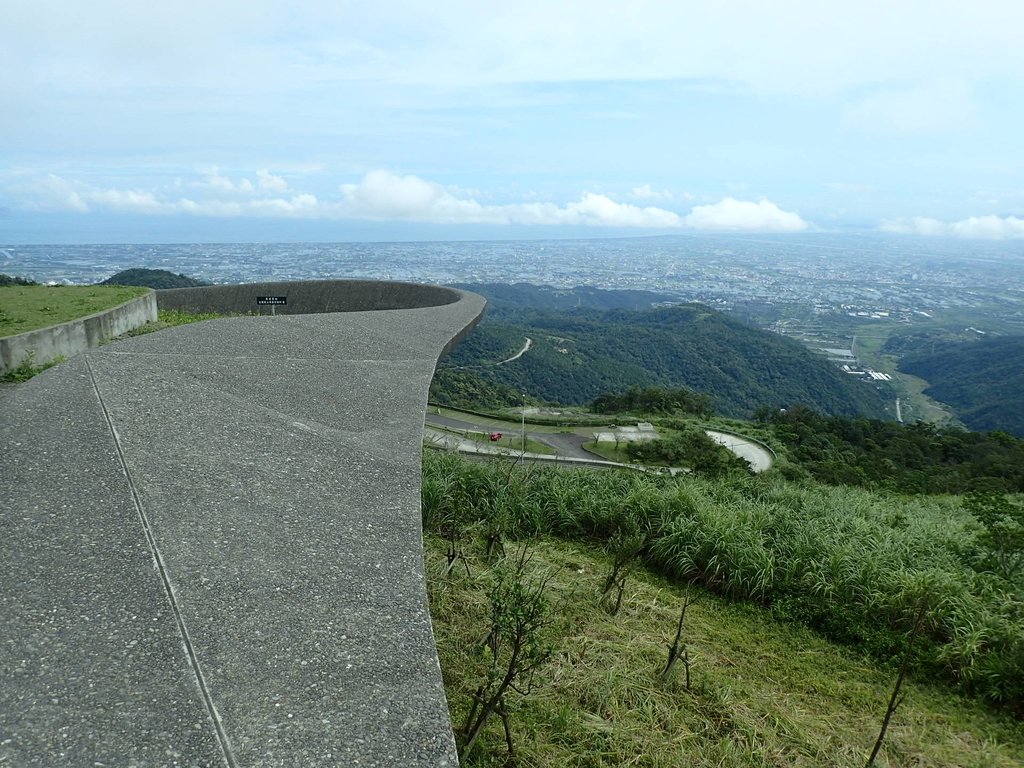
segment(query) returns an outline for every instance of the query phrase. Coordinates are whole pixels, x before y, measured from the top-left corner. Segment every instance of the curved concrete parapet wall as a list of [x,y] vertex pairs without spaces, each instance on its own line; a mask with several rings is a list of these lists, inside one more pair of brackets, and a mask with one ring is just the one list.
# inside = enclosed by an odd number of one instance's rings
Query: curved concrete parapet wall
[[386,281],[348,280],[271,282],[162,290],[158,296],[160,308],[204,312],[270,314],[270,306],[257,305],[257,298],[263,296],[285,296],[287,304],[274,307],[274,314],[297,314],[405,309],[446,305],[458,301],[461,294],[456,290],[438,286]]
[[53,326],[8,337],[0,338],[0,375],[28,360],[32,360],[35,365],[41,365],[60,357],[70,357],[157,319],[157,304],[154,291],[118,306],[89,316]]
[[[418,301],[414,308],[225,318],[142,336],[92,350],[19,386],[0,390],[0,557],[6,577],[0,595],[0,763],[5,765],[270,766],[452,766],[457,761],[426,603],[419,508],[421,437],[428,386],[439,354],[478,320],[485,302],[464,292],[366,283],[366,306],[379,306],[397,295],[451,298],[449,303]],[[354,298],[354,284],[320,283],[321,309]],[[262,286],[260,290],[288,292],[290,307],[296,284]]]

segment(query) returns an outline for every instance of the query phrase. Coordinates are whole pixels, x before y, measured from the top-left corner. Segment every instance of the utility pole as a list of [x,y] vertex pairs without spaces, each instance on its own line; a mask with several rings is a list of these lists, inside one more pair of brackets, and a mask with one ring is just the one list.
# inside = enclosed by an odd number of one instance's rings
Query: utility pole
[[525,423],[526,399],[527,395],[523,392],[523,403],[521,415],[522,419],[522,425],[521,429],[522,439],[522,450],[525,455],[526,448]]

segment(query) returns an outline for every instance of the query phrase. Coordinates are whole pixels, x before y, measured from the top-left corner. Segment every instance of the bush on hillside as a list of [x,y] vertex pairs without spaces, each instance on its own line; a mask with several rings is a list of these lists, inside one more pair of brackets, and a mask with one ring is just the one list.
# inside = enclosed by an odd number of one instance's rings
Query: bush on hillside
[[632,412],[646,414],[670,414],[678,411],[703,416],[712,416],[714,411],[709,397],[686,388],[665,389],[660,387],[650,387],[642,388],[634,387],[622,393],[603,393],[592,401],[590,408],[594,413],[609,414]]

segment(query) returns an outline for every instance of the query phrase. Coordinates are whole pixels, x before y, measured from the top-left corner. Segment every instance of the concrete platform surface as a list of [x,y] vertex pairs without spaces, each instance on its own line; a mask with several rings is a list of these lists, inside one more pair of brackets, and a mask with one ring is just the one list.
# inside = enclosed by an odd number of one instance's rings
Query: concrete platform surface
[[0,395],[0,766],[449,766],[457,762],[426,601],[420,523],[420,451],[427,391],[439,354],[477,321],[485,302],[474,294],[456,293],[448,304],[407,309],[226,318],[130,339],[90,351]]

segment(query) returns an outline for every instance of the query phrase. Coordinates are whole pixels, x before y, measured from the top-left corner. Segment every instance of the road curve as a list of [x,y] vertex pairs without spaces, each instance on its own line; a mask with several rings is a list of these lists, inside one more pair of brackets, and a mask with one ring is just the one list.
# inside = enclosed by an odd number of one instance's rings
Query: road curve
[[523,356],[531,347],[533,342],[531,338],[527,337],[526,336],[524,346],[514,355],[495,364],[497,366],[499,366],[516,360]]
[[[591,457],[582,458],[563,455],[554,455],[520,451],[512,448],[495,446],[479,442],[440,430],[433,429],[428,426],[424,431],[424,443],[433,447],[462,453],[547,462],[554,464],[575,465],[603,468],[623,468],[644,472],[652,470],[640,465],[628,464]],[[667,468],[668,472],[673,475],[683,470],[676,468]]]
[[[766,472],[773,464],[773,457],[770,451],[755,442],[735,435],[713,430],[706,430],[706,434],[738,457],[747,461],[754,473]],[[559,456],[586,461],[593,459],[593,455],[582,448],[585,438],[573,433],[527,433],[530,438],[546,444],[554,448]],[[485,431],[485,427],[475,423],[428,412],[426,416],[426,423],[450,428]],[[473,452],[488,452],[474,449],[469,449]]]
[[773,457],[767,449],[749,440],[730,434],[713,430],[705,430],[708,437],[727,448],[732,453],[748,462],[753,472],[758,473],[766,471],[772,467]]

